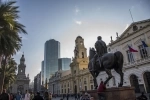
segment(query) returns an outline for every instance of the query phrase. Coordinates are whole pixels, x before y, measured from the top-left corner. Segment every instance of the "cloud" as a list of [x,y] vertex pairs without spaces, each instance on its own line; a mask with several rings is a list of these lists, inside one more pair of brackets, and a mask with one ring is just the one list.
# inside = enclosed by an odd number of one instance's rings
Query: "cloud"
[[75,12],[77,15],[80,11],[78,7],[75,7]]
[[82,23],[82,21],[75,21],[76,24],[81,25]]

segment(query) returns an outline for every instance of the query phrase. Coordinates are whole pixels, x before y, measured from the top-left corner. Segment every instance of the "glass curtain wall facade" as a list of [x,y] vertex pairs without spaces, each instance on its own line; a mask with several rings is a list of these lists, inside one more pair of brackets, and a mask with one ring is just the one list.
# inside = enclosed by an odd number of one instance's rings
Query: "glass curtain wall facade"
[[60,58],[60,42],[57,41],[53,39],[46,41],[44,51],[44,80],[45,78],[44,82],[46,79],[46,77],[48,81],[50,77],[50,76],[56,72],[57,70],[58,72],[58,58]]
[[58,64],[59,70],[69,70],[70,68],[71,58],[59,58],[58,60]]

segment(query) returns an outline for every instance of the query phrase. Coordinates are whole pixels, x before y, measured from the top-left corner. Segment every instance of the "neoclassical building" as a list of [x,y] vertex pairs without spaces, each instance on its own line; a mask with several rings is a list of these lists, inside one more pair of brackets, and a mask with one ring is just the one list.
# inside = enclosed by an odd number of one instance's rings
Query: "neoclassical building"
[[[150,93],[150,46],[148,50],[148,48],[144,46],[142,42],[143,42],[150,45],[150,19],[146,19],[148,20],[144,20],[132,23],[119,37],[117,33],[117,37],[115,41],[111,39],[111,41],[107,47],[108,51],[108,52],[113,53],[117,51],[121,51],[123,53],[124,59],[123,69],[124,75],[124,86],[131,86],[135,87],[135,92],[138,93],[143,92]],[[59,80],[59,84],[60,94],[73,93],[78,93],[82,90],[92,90],[94,86],[93,83],[93,79],[88,69],[88,62],[89,62],[86,49],[84,45],[84,39],[80,36],[78,36],[75,41],[74,58],[73,57],[72,62],[70,65],[70,69],[71,73],[64,76],[60,76]],[[120,82],[120,77],[113,69],[112,71],[112,75],[116,77],[114,77],[108,82],[106,86],[109,88],[112,87],[117,87],[119,82]],[[105,72],[101,72],[97,78],[97,81],[99,85],[100,81],[104,81],[106,80],[108,76]],[[139,51],[137,52],[132,52],[129,50],[129,46],[133,49]],[[53,87],[51,83],[49,83],[49,84]],[[52,89],[49,90],[52,91]]]
[[[117,51],[121,51],[123,53],[124,57],[123,71],[124,73],[124,86],[131,86],[135,87],[135,92],[138,93],[143,92],[150,93],[150,50],[147,49],[142,43],[143,40],[145,44],[150,44],[150,19],[146,20],[145,20],[132,23],[119,37],[117,34],[117,39],[113,41],[112,39],[110,44],[109,42],[108,49],[108,51],[113,53]],[[107,87],[116,87],[120,81],[120,77],[119,76],[116,72],[112,70],[112,73],[115,77],[111,79],[107,85]],[[97,79],[97,80],[99,84],[101,80],[106,80],[107,76],[108,77],[105,72],[101,72],[103,73],[100,73]],[[129,50],[129,46],[133,49],[139,51],[137,52],[132,52]]]
[[29,77],[29,73],[26,77],[25,71],[26,67],[25,62],[24,54],[23,54],[20,60],[20,64],[18,66],[18,71],[17,78],[14,84],[12,84],[11,89],[11,93],[15,93],[20,92],[21,93],[25,93],[26,90],[29,90],[29,84],[30,80]]
[[[70,65],[70,71],[68,70],[67,72],[63,71],[60,71],[56,72],[56,74],[51,77],[49,81],[49,91],[53,92],[51,93],[61,94],[65,94],[69,93],[73,94],[78,93],[82,90],[90,90],[94,88],[93,83],[93,79],[88,69],[88,64],[89,60],[87,56],[87,50],[84,45],[84,39],[80,36],[78,36],[75,41],[74,58],[73,56],[72,61]],[[58,91],[60,92],[55,92]],[[56,83],[57,81],[57,85]],[[58,89],[55,89],[56,88]]]

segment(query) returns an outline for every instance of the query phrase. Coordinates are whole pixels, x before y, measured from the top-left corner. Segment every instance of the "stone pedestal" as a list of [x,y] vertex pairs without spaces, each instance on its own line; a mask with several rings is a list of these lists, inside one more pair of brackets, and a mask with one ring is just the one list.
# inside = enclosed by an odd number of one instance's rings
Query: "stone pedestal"
[[[135,92],[133,87],[114,87],[116,88],[112,87],[114,88],[107,88],[105,92],[104,93],[106,97],[106,100],[135,100],[136,96],[135,97]],[[95,100],[99,100],[98,97],[98,95],[97,90],[88,90],[87,92],[93,97],[94,97]]]

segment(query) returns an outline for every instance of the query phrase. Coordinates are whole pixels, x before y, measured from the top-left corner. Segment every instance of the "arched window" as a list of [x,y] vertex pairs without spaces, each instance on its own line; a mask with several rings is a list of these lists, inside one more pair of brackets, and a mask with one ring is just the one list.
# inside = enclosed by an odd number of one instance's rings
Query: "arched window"
[[143,75],[145,85],[147,93],[150,93],[150,72],[145,72]]
[[136,75],[131,75],[130,78],[130,82],[132,87],[135,87],[135,93],[140,93],[140,91],[138,79]]
[[84,58],[84,52],[82,52],[82,58]]

